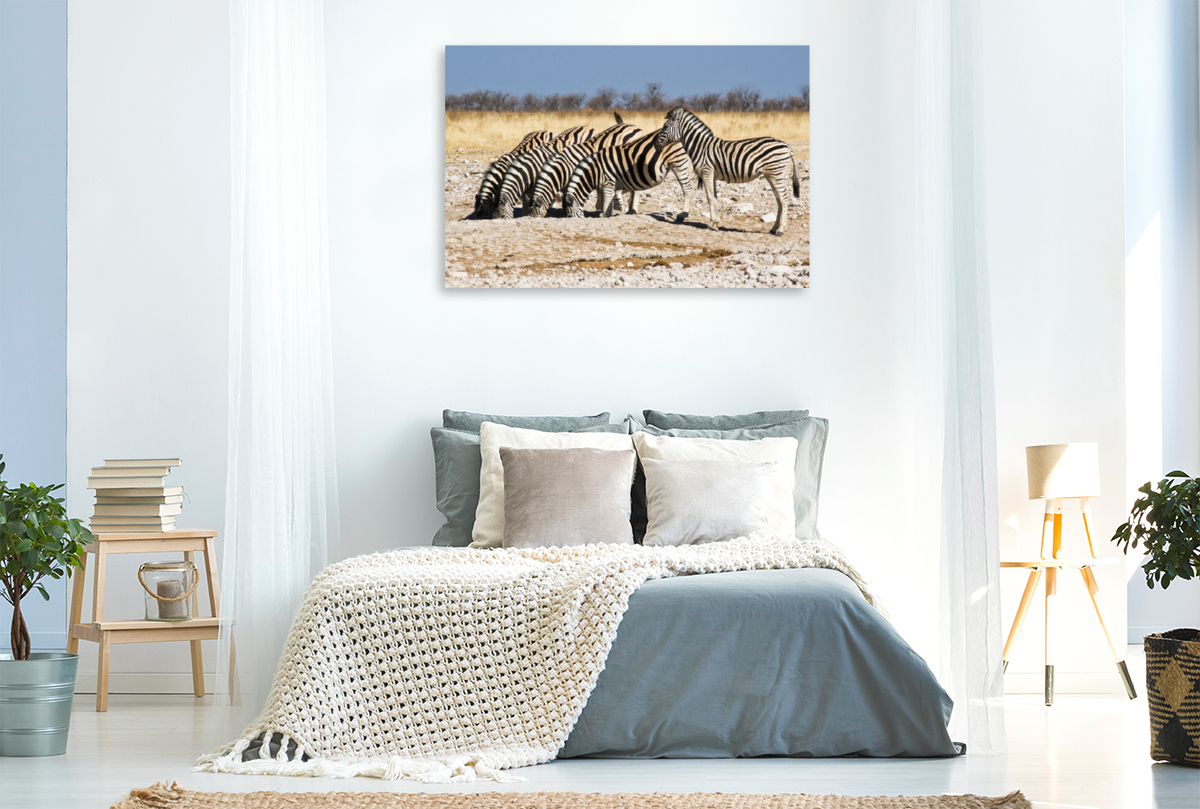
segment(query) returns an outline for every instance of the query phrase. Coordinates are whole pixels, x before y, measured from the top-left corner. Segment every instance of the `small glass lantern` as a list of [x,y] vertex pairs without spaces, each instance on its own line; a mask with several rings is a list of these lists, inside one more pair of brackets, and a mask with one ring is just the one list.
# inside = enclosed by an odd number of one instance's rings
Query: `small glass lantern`
[[184,621],[193,618],[191,598],[198,584],[198,574],[195,565],[190,561],[144,563],[139,567],[138,577],[145,591],[145,619],[152,621]]

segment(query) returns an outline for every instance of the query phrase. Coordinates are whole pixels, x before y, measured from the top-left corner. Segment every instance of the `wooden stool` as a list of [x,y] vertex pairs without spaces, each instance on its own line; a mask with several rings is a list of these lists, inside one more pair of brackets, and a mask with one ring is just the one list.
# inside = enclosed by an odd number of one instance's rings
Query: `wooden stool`
[[[199,698],[205,695],[201,644],[201,640],[216,640],[219,635],[219,583],[216,571],[215,544],[216,530],[181,530],[164,533],[95,533],[95,542],[86,546],[81,565],[73,577],[68,653],[77,653],[80,639],[99,643],[96,711],[107,711],[110,644],[172,641],[189,641],[191,645],[191,662],[194,694]],[[173,552],[182,551],[185,560],[194,563],[196,551],[203,552],[211,617],[175,622],[141,620],[105,621],[103,616],[106,555],[114,554]],[[89,553],[95,555],[91,619],[90,623],[81,623],[85,570]],[[230,640],[230,689],[234,683],[234,646]],[[198,615],[198,595],[192,592],[191,614]]]

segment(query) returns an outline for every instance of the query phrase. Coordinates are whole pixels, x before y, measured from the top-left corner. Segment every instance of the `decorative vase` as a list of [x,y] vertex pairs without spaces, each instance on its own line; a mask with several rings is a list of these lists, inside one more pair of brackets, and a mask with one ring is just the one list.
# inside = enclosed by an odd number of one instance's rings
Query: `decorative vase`
[[1163,633],[1144,636],[1148,703],[1151,727],[1151,757],[1155,760],[1172,762],[1200,767],[1200,629],[1177,629]]
[[33,653],[28,660],[14,660],[10,654],[0,655],[0,756],[48,756],[65,754],[79,655],[63,653]]

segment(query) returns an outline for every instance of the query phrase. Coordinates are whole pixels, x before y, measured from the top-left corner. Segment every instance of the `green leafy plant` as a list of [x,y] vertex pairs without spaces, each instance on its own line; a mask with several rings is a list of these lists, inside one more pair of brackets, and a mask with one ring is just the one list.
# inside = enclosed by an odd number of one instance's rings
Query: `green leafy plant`
[[1144,496],[1135,501],[1128,521],[1120,526],[1112,538],[1126,552],[1142,543],[1148,556],[1142,567],[1146,574],[1147,586],[1153,589],[1156,580],[1165,590],[1175,578],[1188,580],[1200,577],[1200,481],[1181,471],[1173,471],[1159,482],[1157,489],[1149,481],[1138,489]]
[[[68,570],[80,567],[85,545],[93,542],[94,536],[79,520],[67,518],[63,499],[52,496],[63,484],[40,486],[30,483],[11,488],[0,476],[0,595],[13,606],[10,640],[14,660],[27,660],[31,651],[29,631],[21,611],[21,599],[36,589],[44,599],[49,600],[49,595],[41,581],[46,577],[59,580]],[[4,473],[5,465],[0,454],[0,475]]]

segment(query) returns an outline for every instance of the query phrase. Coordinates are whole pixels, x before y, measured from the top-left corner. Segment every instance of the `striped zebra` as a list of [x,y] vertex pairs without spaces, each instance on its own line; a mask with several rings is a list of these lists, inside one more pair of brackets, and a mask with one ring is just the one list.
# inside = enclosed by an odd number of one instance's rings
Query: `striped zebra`
[[677,215],[676,221],[683,221],[689,213],[693,188],[693,168],[685,150],[680,143],[672,143],[661,149],[655,144],[661,133],[655,131],[628,143],[603,149],[583,159],[573,172],[563,195],[563,206],[573,218],[583,216],[584,205],[593,188],[597,190],[605,217],[613,215],[615,192],[625,190],[630,194],[628,213],[636,213],[636,192],[658,186],[665,178],[668,170],[674,172],[684,194],[683,211]]
[[572,146],[555,156],[543,166],[535,181],[530,201],[529,216],[544,217],[550,206],[557,199],[579,162],[589,155],[604,148],[625,143],[644,133],[640,128],[624,123],[618,114],[618,124],[605,130],[588,141]]
[[501,183],[492,218],[511,219],[516,205],[522,201],[528,209],[534,182],[542,167],[555,155],[567,148],[572,148],[578,144],[580,140],[586,141],[593,136],[594,130],[590,128],[575,127],[565,131],[548,143],[531,149],[511,162]]
[[500,185],[508,167],[515,158],[538,146],[551,142],[554,136],[552,132],[544,130],[527,133],[516,147],[493,162],[485,173],[474,201],[474,215],[485,218],[490,217],[495,206]]
[[721,140],[693,113],[681,106],[668,111],[665,123],[656,141],[659,146],[681,142],[696,169],[709,201],[711,227],[715,229],[720,225],[716,204],[715,182],[746,183],[764,177],[775,194],[778,205],[776,222],[770,233],[782,236],[786,225],[786,210],[785,201],[789,170],[793,194],[799,198],[799,177],[794,155],[786,143],[772,137],[758,137],[735,141]]

